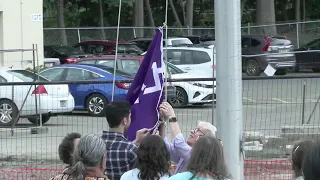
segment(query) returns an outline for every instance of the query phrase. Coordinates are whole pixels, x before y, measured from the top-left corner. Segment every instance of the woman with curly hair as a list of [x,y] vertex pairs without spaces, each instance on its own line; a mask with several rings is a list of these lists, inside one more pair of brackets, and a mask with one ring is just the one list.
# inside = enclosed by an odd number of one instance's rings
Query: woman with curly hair
[[227,169],[224,158],[223,149],[221,142],[217,139],[213,137],[205,136],[201,136],[198,140],[193,147],[190,160],[186,172],[180,173],[170,177],[170,180],[225,180],[229,178],[228,170]]
[[294,173],[295,178],[297,178],[294,180],[303,180],[302,165],[304,160],[307,155],[307,153],[311,147],[313,143],[312,141],[301,141],[297,143],[296,143],[293,148],[292,151],[292,157],[291,155],[292,161],[292,169]]
[[164,142],[160,136],[156,135],[150,135],[145,138],[140,145],[137,152],[137,158],[134,167],[134,169],[129,171],[125,173],[121,176],[121,180],[165,180],[169,179],[170,154],[169,153]]

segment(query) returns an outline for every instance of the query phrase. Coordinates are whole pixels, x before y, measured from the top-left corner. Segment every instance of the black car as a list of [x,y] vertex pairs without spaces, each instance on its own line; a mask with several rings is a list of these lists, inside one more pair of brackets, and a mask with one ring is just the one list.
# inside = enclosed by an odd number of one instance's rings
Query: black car
[[141,50],[145,52],[146,51],[148,50],[149,46],[152,41],[152,38],[136,38],[129,41],[132,42],[136,44]]
[[[295,71],[297,72],[301,69],[311,69],[315,72],[320,72],[320,39],[316,39],[297,49],[294,51],[306,51],[313,50],[313,52],[306,52],[296,53],[296,64]],[[319,52],[314,52],[314,50],[319,50]]]
[[241,37],[242,55],[242,70],[249,76],[257,76],[261,74],[269,64],[276,69],[276,75],[283,75],[287,74],[288,69],[295,68],[296,61],[295,60],[295,56],[292,52],[293,50],[293,46],[290,40],[285,39],[281,39],[273,37],[267,37],[263,35],[244,35]]
[[85,57],[92,56],[91,54],[87,54],[82,51],[79,49],[67,46],[55,45],[45,45],[44,48],[44,57],[47,58],[59,58],[60,62],[60,64],[72,64],[76,62],[79,58],[83,58]]

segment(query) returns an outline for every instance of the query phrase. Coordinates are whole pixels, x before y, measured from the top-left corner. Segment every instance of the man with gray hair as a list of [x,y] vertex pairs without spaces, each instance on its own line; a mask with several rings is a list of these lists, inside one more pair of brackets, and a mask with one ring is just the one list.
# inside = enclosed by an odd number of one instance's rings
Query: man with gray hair
[[[198,138],[202,136],[206,136],[215,137],[217,129],[211,123],[207,122],[199,121],[197,127],[196,127],[190,131],[190,135],[186,142],[182,134],[174,111],[172,107],[169,103],[165,102],[160,105],[160,114],[163,122],[160,126],[160,136],[163,137],[169,152],[170,152],[171,160],[178,163],[174,174],[176,174],[185,171],[186,166],[190,158],[191,154],[192,147],[198,139]],[[173,143],[170,143],[166,137],[165,138],[166,130],[165,126],[168,121],[171,128],[171,136],[173,140]]]

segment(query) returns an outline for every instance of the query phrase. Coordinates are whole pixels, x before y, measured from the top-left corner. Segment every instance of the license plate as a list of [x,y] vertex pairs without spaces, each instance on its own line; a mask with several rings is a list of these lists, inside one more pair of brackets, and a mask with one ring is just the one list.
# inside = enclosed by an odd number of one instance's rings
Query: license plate
[[61,101],[60,102],[60,107],[66,107],[67,104],[65,100]]
[[289,51],[286,49],[282,49],[284,50],[280,50],[280,53],[285,53]]

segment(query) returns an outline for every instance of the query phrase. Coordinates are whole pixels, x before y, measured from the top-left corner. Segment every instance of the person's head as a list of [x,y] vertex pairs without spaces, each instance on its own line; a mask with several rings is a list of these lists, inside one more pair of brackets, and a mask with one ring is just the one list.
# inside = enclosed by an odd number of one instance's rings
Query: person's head
[[189,171],[195,176],[200,174],[205,175],[211,176],[212,178],[219,179],[224,179],[229,177],[227,168],[225,162],[222,144],[219,140],[213,137],[209,136],[201,136],[197,141],[192,149],[192,151],[189,163],[187,167],[188,172]]
[[320,142],[316,143],[313,143],[310,148],[306,155],[305,154],[305,159],[303,160],[302,169],[304,180],[319,180],[320,178]]
[[302,164],[305,157],[312,144],[312,141],[301,141],[297,143],[296,143],[293,148],[292,150],[292,154],[291,158],[292,162],[292,170],[293,170],[296,177],[302,176]]
[[139,169],[140,171],[139,175],[139,179],[160,179],[159,175],[161,176],[165,175],[169,175],[170,157],[170,155],[163,140],[160,136],[154,135],[150,135],[146,137],[145,137],[141,144],[140,145],[137,152],[137,157],[135,165],[135,167]]
[[81,135],[78,133],[69,133],[71,134],[67,134],[67,136],[65,136],[59,146],[58,151],[60,160],[64,163],[70,165],[72,164],[72,157],[74,149],[78,142]]
[[216,127],[211,124],[212,123],[207,122],[199,121],[197,127],[193,129],[190,131],[190,135],[188,139],[187,138],[187,142],[189,146],[193,146],[195,144],[199,137],[206,135],[206,136],[215,137],[216,135],[216,131],[217,131]]
[[89,134],[80,138],[78,144],[75,148],[73,158],[73,164],[71,171],[71,175],[77,180],[83,180],[86,175],[86,173],[89,169],[93,171],[98,173],[103,174],[106,164],[106,145],[104,141],[97,135],[93,134]]
[[131,120],[130,115],[131,117],[130,104],[126,101],[114,101],[116,102],[112,102],[106,106],[106,118],[108,122],[110,128],[118,128],[124,131],[125,132],[127,131],[131,123]]

